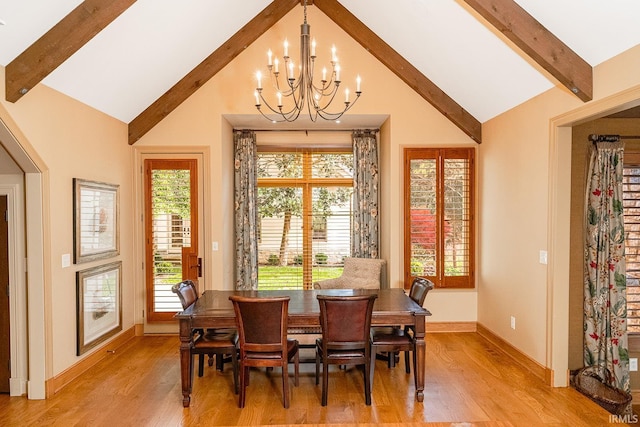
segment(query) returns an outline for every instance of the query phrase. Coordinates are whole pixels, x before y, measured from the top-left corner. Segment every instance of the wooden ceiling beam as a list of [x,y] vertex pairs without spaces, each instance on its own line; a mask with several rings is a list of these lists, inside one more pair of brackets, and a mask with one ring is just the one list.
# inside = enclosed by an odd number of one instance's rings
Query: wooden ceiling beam
[[331,19],[355,40],[408,85],[476,142],[480,144],[482,139],[481,130],[481,123],[451,98],[417,69],[352,14],[336,0],[314,0],[313,4]]
[[6,66],[5,73],[5,99],[10,102],[15,102],[44,79],[48,75],[71,56],[133,4],[136,0],[85,0],[58,23]]
[[194,93],[204,84],[258,38],[296,6],[298,5],[300,0],[275,0],[257,15],[195,68],[134,119],[129,124],[129,145],[133,144]]
[[584,102],[592,100],[593,96],[593,71],[591,66],[515,2],[511,0],[462,0],[468,5],[560,82]]

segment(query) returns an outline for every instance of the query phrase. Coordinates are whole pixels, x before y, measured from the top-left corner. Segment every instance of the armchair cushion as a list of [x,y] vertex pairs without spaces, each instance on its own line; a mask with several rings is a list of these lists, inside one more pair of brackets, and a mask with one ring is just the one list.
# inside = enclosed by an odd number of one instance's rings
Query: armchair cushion
[[338,278],[328,279],[318,281],[313,284],[314,289],[379,289],[381,286],[381,274],[387,261],[380,259],[346,257],[344,263],[344,267],[342,275]]

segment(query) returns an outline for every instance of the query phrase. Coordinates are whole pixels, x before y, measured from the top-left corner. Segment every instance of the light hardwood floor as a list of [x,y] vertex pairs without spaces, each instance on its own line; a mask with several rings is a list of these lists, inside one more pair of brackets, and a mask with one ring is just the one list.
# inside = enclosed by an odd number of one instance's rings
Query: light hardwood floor
[[223,373],[207,367],[203,378],[195,376],[190,409],[182,407],[177,337],[138,337],[64,388],[52,398],[42,401],[0,395],[0,426],[119,426],[314,425],[320,424],[349,425],[383,424],[389,426],[606,426],[613,422],[608,413],[572,388],[550,388],[520,367],[493,345],[475,333],[438,333],[427,335],[427,356],[425,398],[423,404],[415,401],[412,375],[406,375],[403,361],[393,369],[388,369],[385,362],[377,360],[371,406],[364,405],[362,373],[354,368],[330,371],[328,407],[320,407],[321,387],[315,385],[315,368],[313,364],[301,365],[300,387],[294,388],[291,380],[291,407],[283,409],[280,372],[252,371],[245,409],[238,409],[229,363]]

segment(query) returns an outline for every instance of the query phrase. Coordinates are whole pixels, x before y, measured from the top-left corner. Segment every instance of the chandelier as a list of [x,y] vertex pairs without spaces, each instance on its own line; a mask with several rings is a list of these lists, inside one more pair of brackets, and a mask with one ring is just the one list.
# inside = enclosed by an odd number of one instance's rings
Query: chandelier
[[[342,105],[337,100],[335,105],[331,107],[341,83],[340,74],[340,67],[336,53],[335,45],[331,49],[331,71],[327,76],[327,69],[323,67],[321,79],[314,81],[314,68],[316,56],[316,43],[314,38],[310,43],[310,26],[307,22],[307,1],[304,1],[304,22],[301,26],[300,47],[300,59],[297,76],[294,61],[289,57],[287,40],[284,41],[283,61],[284,77],[281,76],[279,58],[274,58],[271,49],[267,51],[268,60],[267,64],[268,78],[275,92],[275,108],[263,97],[263,88],[262,84],[263,76],[259,70],[256,74],[257,84],[255,92],[255,106],[264,117],[273,122],[292,122],[296,120],[306,105],[311,121],[316,122],[319,117],[325,120],[337,120],[354,105],[361,94],[361,80],[359,74],[356,79],[355,99],[351,102],[349,88],[345,89],[344,101]],[[267,113],[260,107],[264,106],[268,109]]]

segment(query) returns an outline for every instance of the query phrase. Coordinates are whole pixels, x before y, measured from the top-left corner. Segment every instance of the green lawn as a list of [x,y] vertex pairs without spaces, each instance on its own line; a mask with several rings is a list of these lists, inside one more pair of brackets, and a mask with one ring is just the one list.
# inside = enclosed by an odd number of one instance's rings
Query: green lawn
[[[302,288],[302,266],[259,266],[258,279],[258,289],[293,289]],[[343,267],[321,266],[313,267],[313,281],[321,280],[331,278],[339,277],[342,273]]]

